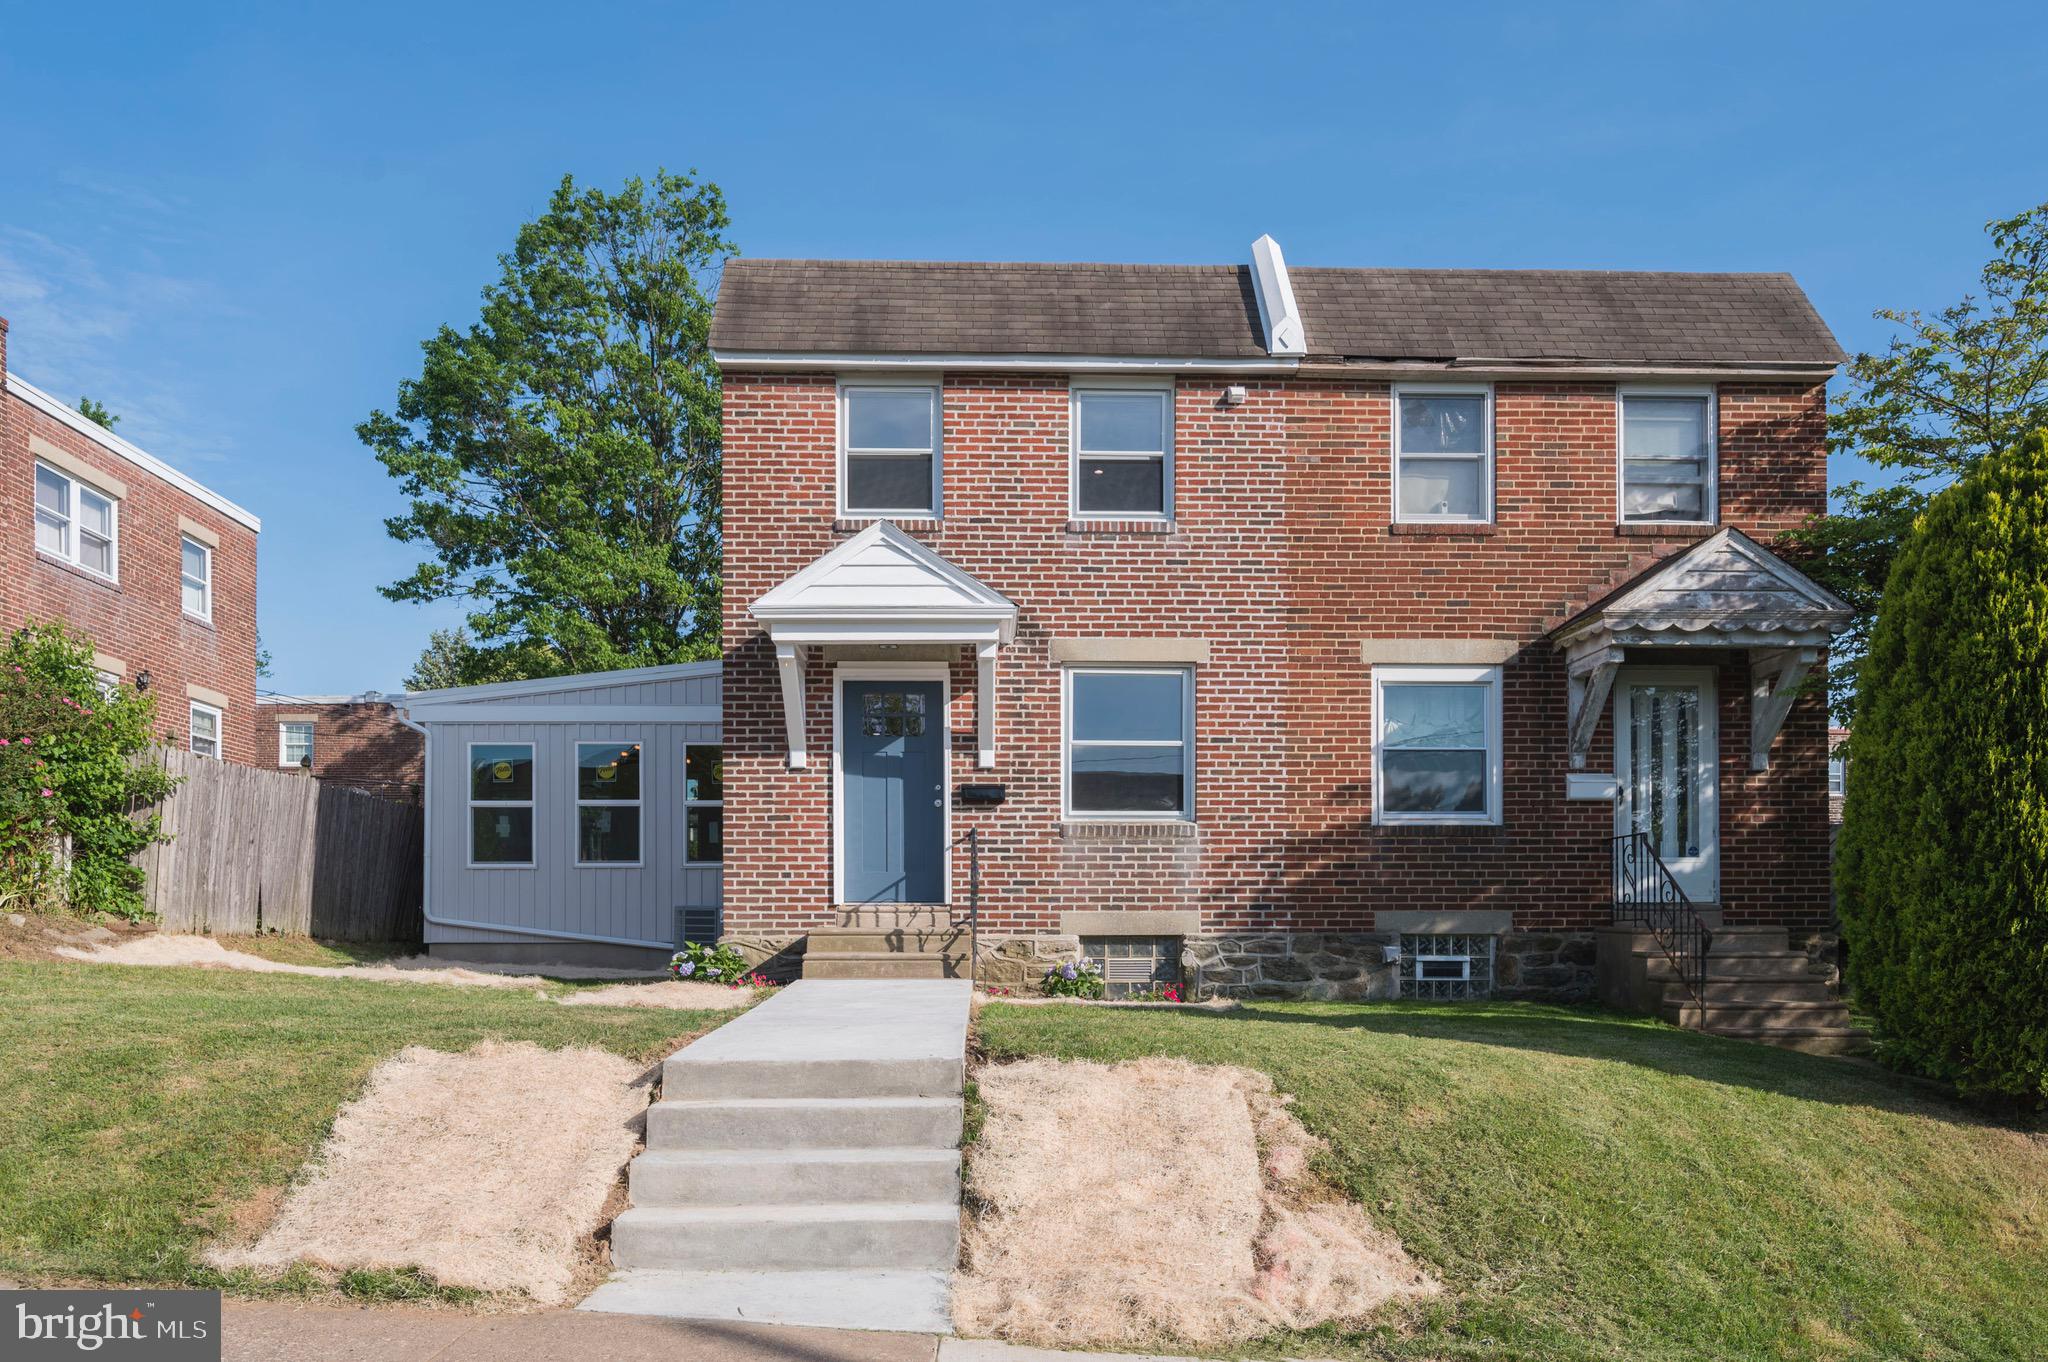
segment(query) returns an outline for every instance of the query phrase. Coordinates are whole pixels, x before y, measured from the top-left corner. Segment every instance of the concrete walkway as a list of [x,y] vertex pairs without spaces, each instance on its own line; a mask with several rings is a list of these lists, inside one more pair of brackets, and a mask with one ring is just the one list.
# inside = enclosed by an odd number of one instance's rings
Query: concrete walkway
[[942,1334],[950,1332],[949,1288],[958,1253],[959,1145],[970,986],[966,981],[804,980],[668,1058],[663,1068],[663,1100],[649,1109],[646,1148],[628,1170],[632,1206],[613,1222],[614,1277],[582,1304],[586,1311]]

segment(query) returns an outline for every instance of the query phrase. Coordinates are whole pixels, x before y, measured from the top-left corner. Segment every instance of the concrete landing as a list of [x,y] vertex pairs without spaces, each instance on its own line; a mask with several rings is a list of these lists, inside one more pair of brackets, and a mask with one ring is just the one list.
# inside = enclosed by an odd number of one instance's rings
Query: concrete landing
[[646,1148],[630,1170],[631,1205],[612,1225],[615,1277],[583,1303],[582,1309],[669,1317],[928,1333],[950,1333],[949,1288],[958,1253],[958,1159],[970,986],[963,980],[864,981],[806,979],[666,1059],[662,1100],[649,1109]]

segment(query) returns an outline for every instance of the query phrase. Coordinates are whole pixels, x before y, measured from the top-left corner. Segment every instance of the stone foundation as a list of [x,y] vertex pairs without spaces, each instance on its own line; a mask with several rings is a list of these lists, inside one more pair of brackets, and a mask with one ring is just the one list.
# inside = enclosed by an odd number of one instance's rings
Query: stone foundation
[[1592,1000],[1597,994],[1596,966],[1598,955],[1595,933],[1589,932],[1563,933],[1507,933],[1496,939],[1493,996],[1504,999],[1576,1002]]
[[1196,999],[1219,996],[1254,999],[1357,1000],[1396,998],[1399,994],[1398,966],[1382,962],[1383,947],[1399,940],[1392,935],[1371,933],[1262,933],[1183,940],[1182,973]]

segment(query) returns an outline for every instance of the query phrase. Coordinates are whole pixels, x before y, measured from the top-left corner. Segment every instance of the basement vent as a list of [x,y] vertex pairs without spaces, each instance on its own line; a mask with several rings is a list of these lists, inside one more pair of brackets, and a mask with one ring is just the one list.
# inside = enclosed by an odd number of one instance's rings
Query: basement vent
[[1102,967],[1107,997],[1122,997],[1148,990],[1156,984],[1180,983],[1180,937],[1155,937],[1151,938],[1084,938],[1081,944],[1082,954]]
[[714,943],[719,939],[722,929],[722,909],[718,906],[678,906],[674,911],[674,940],[678,947],[687,942]]
[[1495,936],[1489,935],[1406,935],[1402,936],[1401,997],[1424,999],[1461,999],[1486,997],[1492,993]]

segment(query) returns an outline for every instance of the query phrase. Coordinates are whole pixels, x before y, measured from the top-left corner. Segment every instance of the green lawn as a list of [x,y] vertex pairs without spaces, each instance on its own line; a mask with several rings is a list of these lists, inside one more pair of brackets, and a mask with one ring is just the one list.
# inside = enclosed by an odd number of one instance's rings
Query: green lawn
[[[524,1040],[551,1047],[593,1045],[649,1062],[737,1013],[560,1007],[528,991],[349,981],[211,970],[0,962],[0,1276],[28,1282],[93,1281],[168,1284],[210,1281],[197,1253],[252,1196],[286,1185],[321,1141],[340,1105],[359,1092],[371,1067],[411,1043],[458,1051],[485,1039]],[[366,1287],[370,1294],[393,1294],[405,1283]]]
[[1257,1004],[1227,1014],[992,1005],[979,1014],[978,1038],[991,1060],[1039,1054],[1110,1061],[1155,1054],[1262,1069],[1295,1098],[1300,1119],[1332,1144],[1326,1172],[1447,1283],[1443,1299],[1367,1335],[1276,1338],[1265,1351],[1295,1358],[1357,1354],[1411,1358],[1656,1359],[2036,1358],[2048,1356],[2048,1136],[1996,1124],[1872,1066],[1766,1049],[1603,1013],[1505,1004]]

